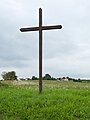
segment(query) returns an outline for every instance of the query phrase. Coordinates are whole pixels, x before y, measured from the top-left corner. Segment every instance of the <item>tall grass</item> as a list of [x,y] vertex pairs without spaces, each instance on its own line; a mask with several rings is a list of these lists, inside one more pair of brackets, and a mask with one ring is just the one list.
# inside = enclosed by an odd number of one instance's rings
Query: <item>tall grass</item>
[[14,84],[7,87],[8,86],[1,86],[0,89],[0,116],[1,118],[4,117],[4,120],[90,120],[90,83],[80,83],[66,82],[48,81],[43,81],[43,90],[42,94],[39,94],[38,89],[38,81],[31,81],[27,83],[29,84],[23,85],[25,84],[18,85],[18,82]]

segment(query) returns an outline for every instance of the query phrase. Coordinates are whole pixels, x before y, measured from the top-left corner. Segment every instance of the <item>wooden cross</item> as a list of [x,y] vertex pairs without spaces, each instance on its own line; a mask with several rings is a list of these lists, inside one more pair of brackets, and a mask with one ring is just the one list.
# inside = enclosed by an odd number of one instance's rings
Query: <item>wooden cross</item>
[[25,28],[21,28],[20,31],[23,32],[35,31],[39,31],[39,93],[43,92],[42,91],[42,31],[45,30],[59,29],[63,28],[62,27],[61,25],[47,26],[42,26],[42,10],[43,9],[39,8],[39,27],[33,27]]

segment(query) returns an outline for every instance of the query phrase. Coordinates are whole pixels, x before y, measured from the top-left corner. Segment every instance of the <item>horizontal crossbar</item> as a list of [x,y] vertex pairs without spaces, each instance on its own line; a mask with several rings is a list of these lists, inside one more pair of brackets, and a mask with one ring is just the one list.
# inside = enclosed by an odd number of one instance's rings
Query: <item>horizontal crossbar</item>
[[[42,26],[42,30],[48,30],[57,29],[61,29],[63,27],[60,25],[56,25],[52,26]],[[39,27],[31,27],[29,28],[21,28],[20,31],[23,32],[35,31],[39,31]]]

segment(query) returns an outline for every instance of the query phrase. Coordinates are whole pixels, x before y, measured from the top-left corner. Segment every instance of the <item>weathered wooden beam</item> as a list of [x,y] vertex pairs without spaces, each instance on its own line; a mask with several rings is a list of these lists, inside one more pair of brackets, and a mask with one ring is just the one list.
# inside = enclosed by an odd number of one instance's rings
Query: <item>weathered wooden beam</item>
[[42,91],[42,9],[40,7],[39,12],[39,93],[43,92]]
[[[60,25],[55,25],[53,26],[42,26],[42,30],[48,30],[61,29],[63,27]],[[38,31],[39,31],[39,27],[30,27],[28,28],[21,28],[20,31],[23,32]]]

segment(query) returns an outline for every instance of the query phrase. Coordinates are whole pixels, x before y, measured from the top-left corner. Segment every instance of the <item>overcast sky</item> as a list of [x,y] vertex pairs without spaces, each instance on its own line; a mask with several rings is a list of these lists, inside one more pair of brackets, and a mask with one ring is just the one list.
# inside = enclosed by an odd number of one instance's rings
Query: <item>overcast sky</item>
[[41,7],[43,10],[43,25],[55,25],[59,24],[63,26],[64,27],[60,30],[43,31],[43,75],[47,73],[48,73],[54,77],[61,77],[66,76],[78,78],[90,78],[90,0],[0,0],[0,74],[4,71],[9,71],[13,70],[17,72],[17,76],[26,78],[29,77],[34,76],[32,75],[38,76],[38,53],[39,45],[38,32],[34,32],[22,33],[18,30],[22,27],[27,27],[38,26],[39,20],[38,18],[39,14],[39,8]]

